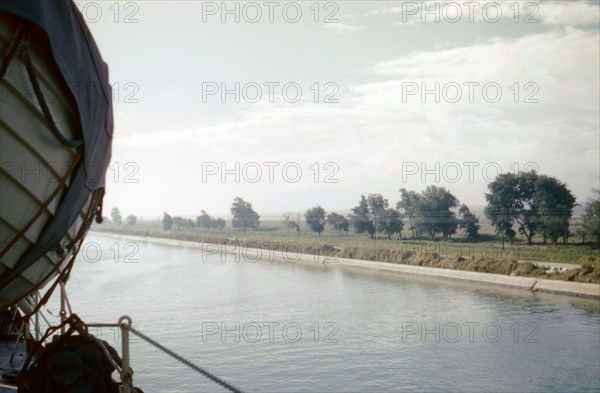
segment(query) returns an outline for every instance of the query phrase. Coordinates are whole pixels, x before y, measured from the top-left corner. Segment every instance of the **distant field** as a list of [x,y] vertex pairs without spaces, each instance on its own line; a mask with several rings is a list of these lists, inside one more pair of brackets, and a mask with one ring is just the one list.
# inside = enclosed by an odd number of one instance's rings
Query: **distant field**
[[[261,221],[261,230],[245,231],[228,228],[222,230],[186,229],[175,229],[164,231],[159,221],[143,221],[131,226],[106,224],[92,226],[92,230],[147,236],[258,248],[267,248],[312,254],[386,262],[438,267],[492,273],[562,279],[564,280],[600,283],[600,251],[587,244],[581,244],[578,239],[571,239],[571,244],[561,244],[557,246],[538,244],[529,245],[521,238],[513,245],[506,243],[503,250],[501,242],[484,230],[479,242],[468,242],[459,235],[449,241],[411,240],[409,231],[402,231],[403,240],[380,237],[376,240],[352,233],[345,235],[326,230],[319,236],[302,225],[300,233],[283,229],[281,221],[273,220]],[[534,261],[585,264],[581,269],[576,269],[563,273],[551,273],[530,263],[517,262]]]

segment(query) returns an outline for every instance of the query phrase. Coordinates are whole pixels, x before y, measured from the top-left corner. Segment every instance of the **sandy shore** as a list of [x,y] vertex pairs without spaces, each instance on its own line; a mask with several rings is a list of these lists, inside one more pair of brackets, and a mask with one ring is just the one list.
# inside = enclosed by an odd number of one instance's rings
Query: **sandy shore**
[[223,258],[232,261],[236,258],[250,262],[256,262],[260,259],[273,262],[298,263],[333,266],[346,266],[374,270],[439,278],[444,279],[516,288],[527,290],[554,293],[566,295],[600,298],[600,284],[583,283],[525,277],[521,277],[447,269],[427,267],[332,257],[328,257],[321,255],[301,255],[292,248],[286,252],[269,249],[257,249],[217,244],[159,238],[89,231],[90,234],[95,235],[140,242],[150,242],[165,245],[180,247],[196,248],[213,255],[221,254]]

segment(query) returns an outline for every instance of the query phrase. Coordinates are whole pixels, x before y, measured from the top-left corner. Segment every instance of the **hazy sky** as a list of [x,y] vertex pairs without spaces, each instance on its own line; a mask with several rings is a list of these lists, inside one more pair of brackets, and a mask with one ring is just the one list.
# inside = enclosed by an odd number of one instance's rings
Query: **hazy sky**
[[187,1],[79,2],[109,68],[115,95],[114,161],[108,176],[106,208],[119,207],[122,213],[156,217],[167,211],[173,215],[197,216],[201,210],[227,218],[233,197],[242,196],[263,216],[286,211],[302,211],[318,203],[327,210],[347,210],[356,204],[361,194],[382,193],[395,206],[401,187],[421,191],[428,183],[446,187],[468,205],[483,205],[486,186],[498,173],[533,168],[566,182],[582,204],[599,183],[600,167],[600,7],[598,1],[495,1],[426,2],[381,1],[213,2]]

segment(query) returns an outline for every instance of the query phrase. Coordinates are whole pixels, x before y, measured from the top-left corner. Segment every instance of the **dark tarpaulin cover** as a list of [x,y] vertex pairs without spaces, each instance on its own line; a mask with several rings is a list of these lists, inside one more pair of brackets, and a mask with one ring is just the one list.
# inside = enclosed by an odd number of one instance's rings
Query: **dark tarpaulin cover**
[[[94,40],[82,16],[70,0],[0,0],[0,10],[18,16],[35,24],[47,33],[54,59],[74,98],[78,108],[84,145],[83,164],[76,170],[70,186],[53,218],[48,224],[35,245],[24,255],[12,271],[7,272],[14,278],[15,274],[20,274],[56,245],[64,236],[87,201],[91,191],[104,187],[106,171],[111,157],[113,123],[111,87],[108,82],[108,66],[104,63]],[[5,275],[0,280],[0,289],[12,279]]]

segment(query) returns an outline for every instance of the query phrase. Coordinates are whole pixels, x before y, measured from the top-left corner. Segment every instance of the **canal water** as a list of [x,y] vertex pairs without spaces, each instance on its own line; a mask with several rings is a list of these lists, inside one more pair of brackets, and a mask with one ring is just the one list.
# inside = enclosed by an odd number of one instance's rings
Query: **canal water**
[[[219,255],[209,255],[196,248],[178,247],[142,241],[132,241],[95,234],[88,237],[68,286],[68,294],[75,312],[86,322],[115,321],[123,314],[130,315],[137,329],[246,392],[394,392],[398,391],[513,392],[598,392],[600,388],[600,306],[598,300],[535,293],[344,267],[331,263],[325,265],[262,261],[254,262],[229,254],[224,263]],[[220,392],[222,388],[138,339],[132,345],[132,363],[135,383],[147,392]],[[120,350],[120,338],[115,330],[104,328],[94,332]]]

